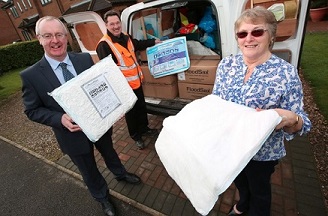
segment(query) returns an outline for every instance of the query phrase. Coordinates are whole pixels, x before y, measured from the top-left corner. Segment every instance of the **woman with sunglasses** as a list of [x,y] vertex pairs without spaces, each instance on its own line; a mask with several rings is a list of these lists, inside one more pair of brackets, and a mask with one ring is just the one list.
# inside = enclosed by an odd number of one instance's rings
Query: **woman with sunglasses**
[[[216,80],[214,84],[213,93],[226,100],[257,109],[259,111],[269,109],[274,109],[282,118],[282,120],[265,142],[261,148],[236,178],[234,182],[239,192],[240,201],[232,207],[229,215],[241,215],[246,212],[251,216],[269,216],[271,204],[271,188],[270,179],[278,160],[285,156],[284,139],[289,140],[293,139],[296,134],[302,135],[309,131],[311,127],[311,123],[307,115],[303,109],[303,94],[302,85],[298,75],[297,69],[291,64],[276,56],[271,52],[275,39],[277,23],[273,13],[262,7],[257,7],[245,10],[235,23],[235,33],[237,42],[241,53],[234,56],[229,56],[221,60],[218,66],[217,71]],[[254,128],[254,134],[259,129]]]

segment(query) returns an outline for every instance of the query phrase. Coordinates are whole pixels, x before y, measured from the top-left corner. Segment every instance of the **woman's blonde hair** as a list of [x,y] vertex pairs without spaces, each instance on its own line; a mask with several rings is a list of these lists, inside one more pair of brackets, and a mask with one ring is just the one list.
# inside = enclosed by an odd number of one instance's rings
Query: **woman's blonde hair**
[[274,42],[276,38],[277,22],[275,17],[273,13],[265,8],[261,6],[257,6],[255,7],[250,9],[246,9],[240,16],[236,21],[234,27],[235,32],[237,32],[240,26],[243,22],[255,24],[260,24],[264,23],[265,24],[270,37],[269,48],[271,49],[273,46]]

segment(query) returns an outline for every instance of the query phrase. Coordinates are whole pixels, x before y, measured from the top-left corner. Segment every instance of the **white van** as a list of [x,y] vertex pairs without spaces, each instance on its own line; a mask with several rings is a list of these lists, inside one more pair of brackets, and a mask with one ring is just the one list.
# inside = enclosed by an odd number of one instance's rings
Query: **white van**
[[[277,38],[273,48],[274,53],[297,67],[299,66],[301,50],[305,32],[309,0],[208,0],[152,0],[138,3],[129,7],[122,11],[121,18],[123,26],[123,31],[127,32],[137,39],[156,38],[166,39],[182,36],[186,37],[190,59],[190,68],[183,72],[155,79],[150,73],[147,64],[147,57],[145,52],[140,52],[138,56],[144,75],[143,87],[147,104],[148,113],[168,116],[175,114],[191,101],[211,93],[214,82],[215,72],[220,59],[239,52],[234,32],[234,22],[245,9],[260,5],[275,11],[276,18],[280,19],[277,31]],[[88,52],[93,56],[94,62],[98,61],[95,49],[99,40],[106,32],[106,28],[102,18],[95,12],[87,11],[63,16],[77,43],[82,52]]]

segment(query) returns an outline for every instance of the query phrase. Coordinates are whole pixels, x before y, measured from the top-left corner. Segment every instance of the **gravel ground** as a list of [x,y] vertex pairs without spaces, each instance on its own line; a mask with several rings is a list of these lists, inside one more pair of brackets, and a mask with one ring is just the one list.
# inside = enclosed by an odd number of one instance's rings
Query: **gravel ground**
[[324,195],[326,207],[328,208],[328,123],[326,118],[321,114],[319,109],[315,103],[312,94],[312,90],[308,82],[304,80],[302,72],[300,72],[300,77],[302,81],[303,85],[304,95],[304,103],[305,109],[309,115],[309,117],[312,123],[312,127],[310,132],[308,136],[310,141],[316,162],[318,173],[319,178],[321,182],[323,195]]
[[0,114],[1,118],[0,125],[0,136],[4,137],[39,154],[52,161],[55,161],[59,159],[63,156],[58,146],[53,132],[50,127],[45,126],[31,121],[27,118],[23,111],[23,106],[20,92],[8,99],[5,103],[1,103],[0,108]]
[[[48,127],[29,121],[23,112],[23,107],[21,97],[21,93],[17,93],[17,94],[7,100],[7,101],[0,104],[0,114],[1,118],[0,125],[0,136],[1,136],[13,141],[18,144],[27,148],[52,161],[56,161],[62,157],[63,155],[58,147],[52,130]],[[304,102],[305,106],[313,125],[312,129],[308,136],[311,144],[317,165],[318,174],[322,185],[322,189],[325,199],[326,206],[328,207],[328,130],[328,123],[321,114],[313,99],[311,89],[308,83],[303,80],[302,72],[300,76],[303,81],[304,93]]]

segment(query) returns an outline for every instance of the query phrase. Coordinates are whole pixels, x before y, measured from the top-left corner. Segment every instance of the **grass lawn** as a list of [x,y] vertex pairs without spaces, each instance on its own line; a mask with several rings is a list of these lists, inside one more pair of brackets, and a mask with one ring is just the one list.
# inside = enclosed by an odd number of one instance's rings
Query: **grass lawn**
[[21,68],[8,72],[7,72],[0,76],[0,106],[1,104],[1,103],[12,95],[16,93],[21,90],[21,81],[19,73],[24,69],[22,68]]
[[304,77],[309,83],[312,88],[315,102],[318,106],[321,113],[326,118],[324,119],[328,120],[328,62],[328,31],[323,33],[318,33],[306,34],[302,53],[301,60],[301,67],[303,71]]

